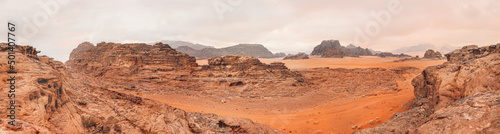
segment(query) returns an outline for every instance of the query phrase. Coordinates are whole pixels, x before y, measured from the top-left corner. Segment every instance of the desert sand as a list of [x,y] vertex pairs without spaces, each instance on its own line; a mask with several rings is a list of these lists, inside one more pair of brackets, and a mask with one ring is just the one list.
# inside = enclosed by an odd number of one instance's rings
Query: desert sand
[[[414,99],[413,90],[413,86],[411,86],[411,80],[421,72],[411,73],[404,75],[405,80],[397,80],[398,91],[384,90],[386,89],[375,90],[362,94],[337,93],[330,91],[326,88],[315,89],[298,96],[283,98],[263,97],[259,99],[249,99],[231,96],[223,99],[204,96],[197,96],[170,93],[161,95],[132,91],[116,89],[109,89],[124,93],[131,94],[165,103],[172,106],[191,112],[212,113],[223,116],[247,118],[259,123],[271,126],[288,133],[350,133],[378,125],[389,119],[396,113],[405,111],[412,108],[404,104]],[[381,58],[368,56],[359,58],[325,58],[313,57],[307,60],[260,59],[263,63],[284,62],[286,66],[292,70],[305,71],[310,69],[323,67],[352,69],[357,68],[388,68],[404,66],[413,66],[422,70],[426,67],[442,64],[446,60],[422,60],[403,62],[393,62],[396,58]],[[201,65],[206,65],[208,60],[198,60],[197,63]]]

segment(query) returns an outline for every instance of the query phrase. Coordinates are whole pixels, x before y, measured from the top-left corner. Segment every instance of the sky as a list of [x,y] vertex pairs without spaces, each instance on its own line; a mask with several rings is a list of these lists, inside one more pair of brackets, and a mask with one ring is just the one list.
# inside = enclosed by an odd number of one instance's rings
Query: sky
[[[181,0],[47,0],[0,0],[0,22],[5,23],[12,22],[16,24],[16,38],[17,44],[33,46],[42,51],[41,55],[47,55],[63,62],[69,59],[70,52],[85,40],[95,44],[101,42],[132,43],[144,42],[148,43],[163,40],[179,40],[213,46],[220,48],[245,43],[262,44],[274,53],[279,52],[292,53],[303,52],[310,53],[314,47],[324,40],[338,40],[345,46],[352,44],[366,48],[384,51],[390,51],[403,47],[425,44],[456,46],[461,46],[474,44],[482,46],[500,43],[500,0],[337,0]],[[0,42],[6,42],[8,30],[6,25],[0,32]]]

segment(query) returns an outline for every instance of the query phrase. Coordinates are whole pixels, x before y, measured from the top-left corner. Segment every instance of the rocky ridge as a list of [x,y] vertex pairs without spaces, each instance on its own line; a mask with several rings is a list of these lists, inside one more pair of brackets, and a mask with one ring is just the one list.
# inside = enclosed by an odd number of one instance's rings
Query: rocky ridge
[[[17,112],[16,126],[8,125],[5,119],[0,120],[0,133],[121,133],[125,132],[130,133],[281,133],[279,130],[255,123],[247,119],[218,116],[214,114],[191,113],[151,100],[142,98],[134,95],[121,93],[110,90],[115,87],[109,86],[102,81],[77,70],[81,66],[89,65],[74,63],[71,69],[64,67],[61,63],[46,56],[36,56],[32,53],[24,53],[25,49],[17,49],[16,60],[17,72],[16,76],[17,80],[16,102],[19,107]],[[125,55],[133,53],[125,48],[108,43],[107,47],[122,48],[120,52]],[[144,66],[151,64],[165,65],[160,61],[143,61]],[[152,47],[161,51],[169,48],[168,47],[160,45]],[[74,51],[74,55],[86,54],[90,51]],[[74,60],[93,62],[81,57],[73,57]],[[105,61],[98,58],[96,61],[113,64],[117,61]],[[88,44],[83,44],[80,48],[93,48]],[[171,52],[166,56],[177,56],[180,54]],[[1,89],[4,93],[7,85],[2,84]],[[116,64],[123,69],[128,66],[123,64]],[[6,70],[4,64],[0,64],[1,70]],[[6,112],[0,112],[0,116],[6,117]],[[179,68],[179,64],[166,64]],[[5,58],[0,58],[1,63],[6,63]],[[1,96],[0,100],[7,100],[6,96]],[[0,106],[5,110],[6,106],[3,102]],[[180,67],[189,66],[193,64],[184,64]],[[1,55],[6,55],[2,48]],[[88,59],[96,57],[88,55]],[[104,54],[110,51],[102,50]],[[125,60],[130,57],[122,56]],[[8,75],[1,75],[2,79]]]
[[117,74],[121,76],[131,75],[136,72],[140,68],[154,70],[168,70],[192,68],[197,66],[196,59],[188,55],[176,51],[166,44],[158,43],[154,45],[148,45],[143,43],[131,44],[107,43],[105,42],[99,43],[95,46],[88,42],[84,42],[75,49],[73,50],[67,63],[69,67],[77,70],[81,70],[87,73],[91,73],[93,75],[105,75],[110,74],[115,75]]
[[500,110],[498,101],[500,97],[500,44],[478,48],[477,46],[467,46],[446,54],[448,61],[441,65],[429,67],[424,70],[422,74],[413,79],[414,93],[416,98],[415,107],[409,111],[397,114],[393,118],[378,126],[360,131],[357,133],[442,133],[446,132],[455,133],[494,133],[500,131]]
[[260,58],[273,58],[276,56],[275,55],[262,45],[258,44],[241,44],[237,45],[223,48],[207,48],[199,50],[194,49],[187,46],[185,46],[177,48],[177,51],[188,54],[197,58],[198,59],[206,59],[214,57],[218,57],[226,55],[233,55],[250,56]]
[[284,60],[298,60],[309,59],[309,56],[307,54],[303,53],[299,53],[299,54],[288,56],[284,57],[283,61]]
[[432,50],[433,49],[430,49],[426,51],[423,58],[426,59],[437,59],[441,60],[443,57],[443,56],[440,52]]
[[320,55],[321,57],[328,58],[336,58],[351,57],[368,56],[372,55],[372,52],[368,49],[364,49],[360,47],[357,47],[353,46],[347,47],[341,46],[339,41],[337,40],[324,40],[326,41],[322,41],[320,45],[316,46],[312,52],[311,55]]

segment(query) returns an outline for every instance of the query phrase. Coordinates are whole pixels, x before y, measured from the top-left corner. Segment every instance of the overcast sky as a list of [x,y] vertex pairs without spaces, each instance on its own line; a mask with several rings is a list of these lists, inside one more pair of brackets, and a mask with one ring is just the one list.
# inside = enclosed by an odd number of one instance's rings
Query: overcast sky
[[[77,0],[61,0],[50,5],[56,0],[0,0],[0,7],[1,15],[0,22],[14,21],[17,25],[18,44],[31,45],[42,51],[41,55],[47,55],[63,62],[67,60],[72,49],[82,42],[89,41],[95,44],[103,41],[110,42],[152,42],[162,40],[180,40],[218,47],[224,47],[244,43],[262,44],[273,52],[285,52],[289,53],[304,52],[308,53],[323,40],[333,39],[338,40],[345,46],[351,44],[386,51],[391,51],[400,47],[424,44],[459,46],[474,44],[480,45],[488,45],[500,43],[500,0],[494,0]],[[0,42],[6,42],[7,36],[7,30],[0,30]]]

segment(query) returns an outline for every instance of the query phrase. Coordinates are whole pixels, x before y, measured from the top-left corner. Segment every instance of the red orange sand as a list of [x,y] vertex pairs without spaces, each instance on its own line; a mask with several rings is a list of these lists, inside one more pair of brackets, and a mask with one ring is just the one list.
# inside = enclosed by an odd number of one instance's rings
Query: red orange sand
[[[214,113],[218,115],[225,116],[238,117],[251,119],[255,122],[265,124],[279,129],[289,133],[298,133],[302,134],[307,133],[351,133],[361,129],[352,129],[353,126],[362,126],[362,129],[375,126],[387,120],[397,112],[402,112],[408,110],[402,107],[402,104],[406,103],[414,98],[411,82],[412,78],[419,74],[406,75],[406,81],[398,81],[398,85],[402,90],[396,93],[362,97],[358,96],[343,98],[333,98],[318,91],[309,92],[301,96],[286,99],[266,98],[249,100],[237,97],[229,98],[229,102],[225,103],[221,103],[217,98],[209,98],[201,96],[184,96],[176,94],[166,95],[158,95],[138,93],[127,91],[118,91],[138,95],[145,98],[159,101],[184,110],[190,112],[195,112]],[[290,60],[284,61],[280,59],[261,59],[263,63],[280,62],[284,62],[286,66],[293,70],[299,70],[319,67],[342,68],[359,68],[382,67],[405,66],[414,66],[423,69],[426,67],[441,64],[446,61],[426,60],[412,61],[399,63],[391,62],[398,58],[383,58],[373,57],[351,58],[314,58],[306,60]],[[205,59],[197,62],[202,65],[207,63]],[[368,122],[373,120],[374,124]]]

